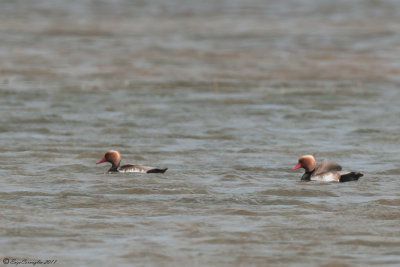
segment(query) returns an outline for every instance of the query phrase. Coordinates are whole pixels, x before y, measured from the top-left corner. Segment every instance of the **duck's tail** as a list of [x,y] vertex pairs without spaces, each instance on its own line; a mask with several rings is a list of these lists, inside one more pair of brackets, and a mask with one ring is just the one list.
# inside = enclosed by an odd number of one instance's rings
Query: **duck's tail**
[[363,174],[359,172],[348,172],[350,173],[342,174],[340,177],[340,182],[342,182],[357,181],[361,176],[362,178]]
[[150,169],[152,170],[147,171],[147,173],[164,173],[169,169],[167,168],[162,168],[164,169],[156,168],[154,169]]

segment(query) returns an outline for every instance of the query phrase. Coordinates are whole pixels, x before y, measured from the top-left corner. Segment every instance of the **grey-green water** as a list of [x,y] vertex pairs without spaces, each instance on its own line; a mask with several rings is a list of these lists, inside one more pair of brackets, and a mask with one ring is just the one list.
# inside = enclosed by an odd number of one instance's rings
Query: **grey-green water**
[[[400,123],[399,64],[400,24],[397,18],[400,6],[396,1],[318,1],[314,0],[270,1],[122,1],[1,1],[0,6],[0,213],[0,258],[37,260],[56,259],[59,266],[80,265],[194,266],[341,265],[354,266],[400,264],[400,205],[399,180]],[[360,181],[342,184],[303,183],[299,181],[302,173],[290,171],[302,154],[313,154],[319,162],[324,158],[334,159],[346,169],[365,172]],[[120,150],[123,163],[139,163],[169,168],[166,174],[105,174],[109,166],[94,164],[110,149]]]

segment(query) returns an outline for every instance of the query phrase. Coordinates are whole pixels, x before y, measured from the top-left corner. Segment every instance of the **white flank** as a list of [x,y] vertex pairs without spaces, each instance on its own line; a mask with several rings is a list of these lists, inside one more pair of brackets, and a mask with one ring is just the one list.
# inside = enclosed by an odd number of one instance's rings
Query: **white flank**
[[145,169],[132,167],[133,168],[126,168],[126,169],[124,168],[123,170],[119,170],[119,172],[132,173],[130,172],[142,173],[146,173],[146,170]]
[[314,176],[311,177],[311,180],[318,181],[329,182],[336,181],[334,182],[339,182],[340,176],[339,177],[338,173],[328,172],[320,175]]

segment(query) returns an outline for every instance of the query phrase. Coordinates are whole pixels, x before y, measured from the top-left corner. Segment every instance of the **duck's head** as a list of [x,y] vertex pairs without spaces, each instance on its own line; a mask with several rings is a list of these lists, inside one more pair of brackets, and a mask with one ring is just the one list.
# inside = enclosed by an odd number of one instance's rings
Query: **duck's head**
[[306,172],[310,172],[314,170],[315,168],[315,158],[311,155],[302,155],[298,160],[298,164],[290,170],[295,170],[300,168],[304,168]]
[[111,163],[113,167],[119,166],[121,158],[120,153],[117,151],[111,150],[107,152],[106,152],[104,156],[100,161],[96,162],[96,164],[99,164],[105,162],[109,162]]

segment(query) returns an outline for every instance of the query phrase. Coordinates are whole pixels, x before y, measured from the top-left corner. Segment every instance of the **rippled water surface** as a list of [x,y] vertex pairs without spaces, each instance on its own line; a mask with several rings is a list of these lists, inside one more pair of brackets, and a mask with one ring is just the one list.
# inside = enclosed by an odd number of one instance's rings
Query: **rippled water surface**
[[[0,6],[0,182],[1,225],[0,258],[35,260],[56,259],[59,266],[83,265],[192,266],[259,266],[272,265],[335,266],[400,265],[400,195],[399,191],[400,111],[400,66],[399,3],[395,1],[330,1],[304,0],[276,1],[130,1],[1,1]],[[361,171],[365,174],[360,181],[343,184],[300,182],[301,171],[290,171],[302,154],[313,154],[319,162],[326,158],[333,159],[349,170]],[[110,149],[120,150],[123,163],[137,163],[170,168],[165,174],[107,174],[108,165],[94,165]]]

